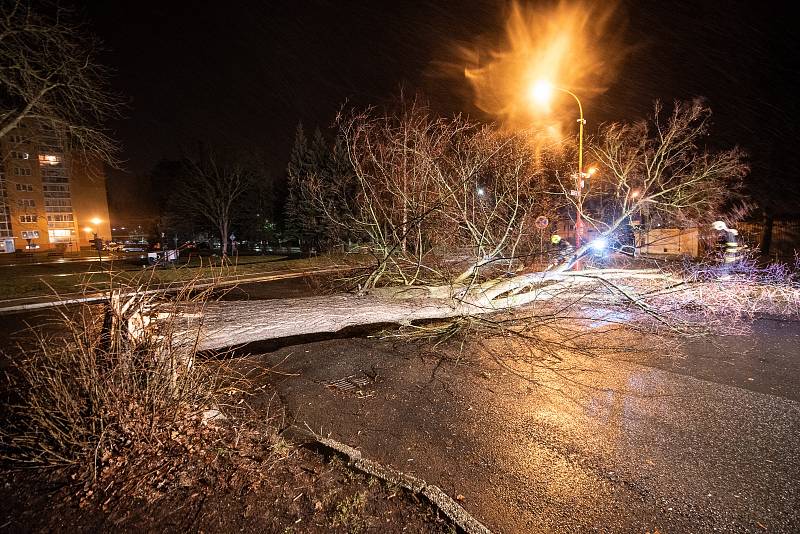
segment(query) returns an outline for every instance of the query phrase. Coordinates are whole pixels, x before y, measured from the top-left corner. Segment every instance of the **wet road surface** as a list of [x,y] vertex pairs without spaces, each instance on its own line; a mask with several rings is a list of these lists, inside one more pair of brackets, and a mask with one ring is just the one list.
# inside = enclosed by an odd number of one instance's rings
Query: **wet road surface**
[[[509,345],[468,347],[458,362],[422,352],[410,344],[360,339],[329,341],[286,348],[264,357],[283,371],[300,375],[282,378],[278,389],[296,424],[359,448],[365,456],[439,485],[453,497],[463,496],[464,507],[495,532],[669,532],[796,532],[800,530],[800,450],[800,405],[797,394],[800,329],[797,324],[760,321],[753,336],[719,339],[716,346],[696,342],[682,349],[647,353],[609,351],[603,356],[565,355],[559,364],[528,367]],[[350,391],[329,385],[344,378],[360,385]]]

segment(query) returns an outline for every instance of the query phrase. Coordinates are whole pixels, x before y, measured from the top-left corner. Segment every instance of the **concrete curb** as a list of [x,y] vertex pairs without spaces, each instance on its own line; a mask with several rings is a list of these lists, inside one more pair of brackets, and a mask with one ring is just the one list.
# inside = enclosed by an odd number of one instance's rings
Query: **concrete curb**
[[470,514],[459,504],[436,485],[428,484],[423,480],[396,470],[389,468],[363,457],[359,450],[332,439],[320,437],[299,429],[295,428],[292,433],[322,447],[346,457],[350,466],[360,471],[424,497],[446,516],[466,534],[492,534],[489,529]]

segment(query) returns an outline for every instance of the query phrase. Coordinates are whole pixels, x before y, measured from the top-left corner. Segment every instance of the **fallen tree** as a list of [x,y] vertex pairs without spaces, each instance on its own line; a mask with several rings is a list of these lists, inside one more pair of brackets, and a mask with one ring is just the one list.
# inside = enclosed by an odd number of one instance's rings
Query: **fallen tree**
[[[225,301],[209,303],[187,323],[189,333],[200,321],[201,333],[197,341],[199,350],[222,350],[255,342],[315,334],[332,334],[353,327],[397,325],[402,328],[412,328],[434,320],[480,320],[484,317],[501,316],[505,331],[520,333],[554,318],[595,318],[598,310],[619,309],[629,327],[676,334],[683,337],[717,333],[742,333],[747,331],[748,320],[763,314],[797,318],[800,314],[800,279],[785,268],[775,266],[759,269],[747,264],[739,274],[722,278],[714,267],[671,272],[654,269],[631,270],[611,269],[558,273],[534,273],[513,278],[483,292],[485,298],[496,295],[492,300],[470,301],[462,299],[467,286],[446,286],[407,288],[380,288],[366,293],[261,301]],[[439,326],[424,329],[432,338],[448,330],[446,321]]]
[[[621,288],[608,292],[606,283],[618,279],[666,279],[670,277],[655,270],[621,271],[606,270],[563,273],[537,273],[515,277],[476,292],[468,286],[446,286],[407,288],[380,288],[361,295],[343,294],[338,295],[278,300],[234,302],[226,301],[207,304],[203,314],[203,331],[199,344],[201,350],[216,350],[258,341],[321,333],[335,333],[350,327],[389,324],[408,326],[417,321],[477,316],[511,310],[527,305],[527,311],[535,310],[543,314],[553,313],[552,307],[547,305],[552,299],[592,295],[591,301],[615,303],[625,291]],[[468,294],[482,295],[480,301],[465,298]],[[527,288],[524,292],[516,292],[520,288]],[[630,303],[637,300],[629,296]]]
[[[654,271],[606,270],[571,272],[573,265],[590,251],[590,243],[583,244],[569,257],[550,265],[545,246],[548,229],[532,230],[533,220],[540,216],[574,220],[579,212],[601,237],[612,237],[637,214],[647,212],[650,224],[705,226],[732,205],[747,169],[739,149],[715,152],[704,146],[710,112],[700,100],[678,104],[666,116],[658,104],[650,121],[605,126],[589,146],[600,170],[579,196],[571,195],[572,181],[584,175],[567,172],[568,143],[535,146],[527,136],[504,133],[459,117],[449,119],[435,118],[419,102],[402,103],[397,113],[358,112],[340,120],[341,132],[354,171],[337,191],[316,186],[316,176],[307,176],[303,197],[337,224],[358,236],[375,261],[349,281],[357,294],[276,302],[215,303],[206,310],[202,348],[213,349],[266,339],[336,331],[352,326],[388,323],[407,325],[415,321],[476,316],[522,308],[535,309],[558,299],[561,303],[598,301],[629,306],[664,324],[680,324],[666,316],[670,306],[652,307],[653,298],[666,288],[687,287],[681,274]],[[657,287],[636,287],[635,280],[659,281]]]

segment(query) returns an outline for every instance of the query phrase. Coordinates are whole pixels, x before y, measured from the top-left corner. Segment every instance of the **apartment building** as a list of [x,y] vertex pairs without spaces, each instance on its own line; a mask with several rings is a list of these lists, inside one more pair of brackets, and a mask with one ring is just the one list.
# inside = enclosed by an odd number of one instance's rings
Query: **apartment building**
[[90,246],[95,236],[109,240],[111,235],[105,180],[101,165],[88,165],[79,158],[71,157],[59,136],[52,130],[32,122],[24,122],[0,140],[0,247],[0,251],[62,249],[66,251],[74,251]]

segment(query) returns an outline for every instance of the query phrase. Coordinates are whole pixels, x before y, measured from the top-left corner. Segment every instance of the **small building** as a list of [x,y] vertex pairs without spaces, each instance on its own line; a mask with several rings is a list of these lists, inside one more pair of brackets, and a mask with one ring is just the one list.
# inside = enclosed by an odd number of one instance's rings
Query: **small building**
[[[696,257],[700,254],[702,245],[702,237],[697,227],[684,228],[666,227],[657,227],[648,229],[634,228],[627,227],[632,231],[636,249],[635,254],[663,256],[687,256]],[[574,243],[575,237],[575,226],[573,222],[568,220],[561,220],[556,223],[555,232]],[[589,242],[598,236],[598,231],[590,227],[584,227],[582,235],[582,244]]]
[[697,227],[691,228],[652,228],[646,231],[635,232],[636,247],[638,254],[672,256],[684,255],[695,257],[699,256],[700,246],[700,236]]

